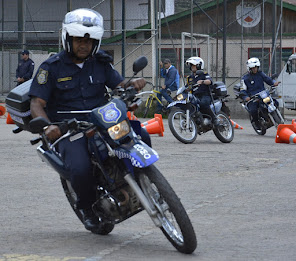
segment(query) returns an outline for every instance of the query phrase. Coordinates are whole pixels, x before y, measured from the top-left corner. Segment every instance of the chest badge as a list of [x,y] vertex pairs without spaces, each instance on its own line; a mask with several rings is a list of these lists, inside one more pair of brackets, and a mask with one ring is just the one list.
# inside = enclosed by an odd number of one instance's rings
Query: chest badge
[[104,122],[109,123],[117,123],[118,120],[121,116],[121,111],[117,108],[115,103],[111,102],[106,105],[100,108],[98,111],[99,114],[102,115],[102,118]]
[[42,85],[46,83],[48,78],[48,71],[44,70],[45,69],[40,68],[38,74],[37,73],[37,78],[38,84]]

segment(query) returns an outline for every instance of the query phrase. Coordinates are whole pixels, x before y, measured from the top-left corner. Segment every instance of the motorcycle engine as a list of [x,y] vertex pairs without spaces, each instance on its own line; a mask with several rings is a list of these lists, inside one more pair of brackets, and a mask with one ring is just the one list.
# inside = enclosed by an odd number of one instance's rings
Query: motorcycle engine
[[136,195],[127,184],[126,186],[115,191],[111,193],[107,192],[101,195],[99,199],[93,204],[93,211],[99,216],[104,219],[117,223],[123,220],[128,216],[141,209],[141,204]]

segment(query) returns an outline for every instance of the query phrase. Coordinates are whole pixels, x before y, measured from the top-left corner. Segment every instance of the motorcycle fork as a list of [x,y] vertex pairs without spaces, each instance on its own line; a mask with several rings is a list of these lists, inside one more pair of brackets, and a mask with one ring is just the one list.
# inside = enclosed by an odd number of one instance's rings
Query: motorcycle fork
[[157,217],[157,213],[159,213],[154,209],[152,209],[150,204],[147,198],[141,189],[138,184],[133,177],[131,173],[127,173],[124,177],[124,178],[129,185],[133,190],[137,196],[140,201],[142,205],[145,209],[152,220],[157,227],[161,227],[161,223]]
[[190,124],[190,112],[187,108],[186,113],[186,130],[189,130]]

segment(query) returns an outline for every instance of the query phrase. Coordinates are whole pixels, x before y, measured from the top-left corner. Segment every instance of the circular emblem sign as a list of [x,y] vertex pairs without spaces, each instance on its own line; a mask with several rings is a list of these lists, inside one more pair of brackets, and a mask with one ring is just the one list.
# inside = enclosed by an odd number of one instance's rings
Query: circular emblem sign
[[244,3],[243,7],[243,9],[241,4],[236,7],[236,18],[238,23],[244,27],[253,27],[257,25],[260,22],[261,18],[261,6],[256,4],[257,3]]

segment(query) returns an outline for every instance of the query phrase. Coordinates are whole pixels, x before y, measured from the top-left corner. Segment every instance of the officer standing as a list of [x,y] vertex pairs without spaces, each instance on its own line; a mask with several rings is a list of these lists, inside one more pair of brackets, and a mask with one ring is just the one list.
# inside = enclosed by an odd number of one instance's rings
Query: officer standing
[[[103,17],[97,12],[93,10],[81,8],[70,12],[66,14],[62,26],[62,40],[64,51],[61,52],[51,57],[40,66],[33,80],[29,94],[31,98],[31,113],[33,118],[41,116],[51,121],[51,122],[74,118],[81,120],[87,120],[87,115],[83,114],[58,114],[57,111],[71,111],[90,110],[96,107],[104,105],[105,102],[106,86],[112,89],[120,85],[124,87],[124,80],[120,74],[110,64],[113,60],[107,53],[99,50],[104,31],[103,24]],[[70,182],[77,196],[77,200],[76,204],[81,214],[85,228],[92,231],[100,228],[100,222],[93,212],[91,207],[95,200],[94,178],[92,174],[92,166],[88,148],[88,142],[86,136],[71,142],[68,138],[61,141],[58,148],[66,166],[71,172]],[[50,140],[55,140],[61,136],[61,132],[57,125],[51,125],[46,129],[45,133]],[[130,81],[128,85],[132,85],[135,89],[140,90],[147,84],[143,78],[138,78]]]
[[33,73],[34,69],[34,62],[29,57],[29,52],[28,50],[24,50],[21,52],[22,58],[20,61],[16,70],[17,85],[21,84],[26,81],[27,81],[32,78]]

